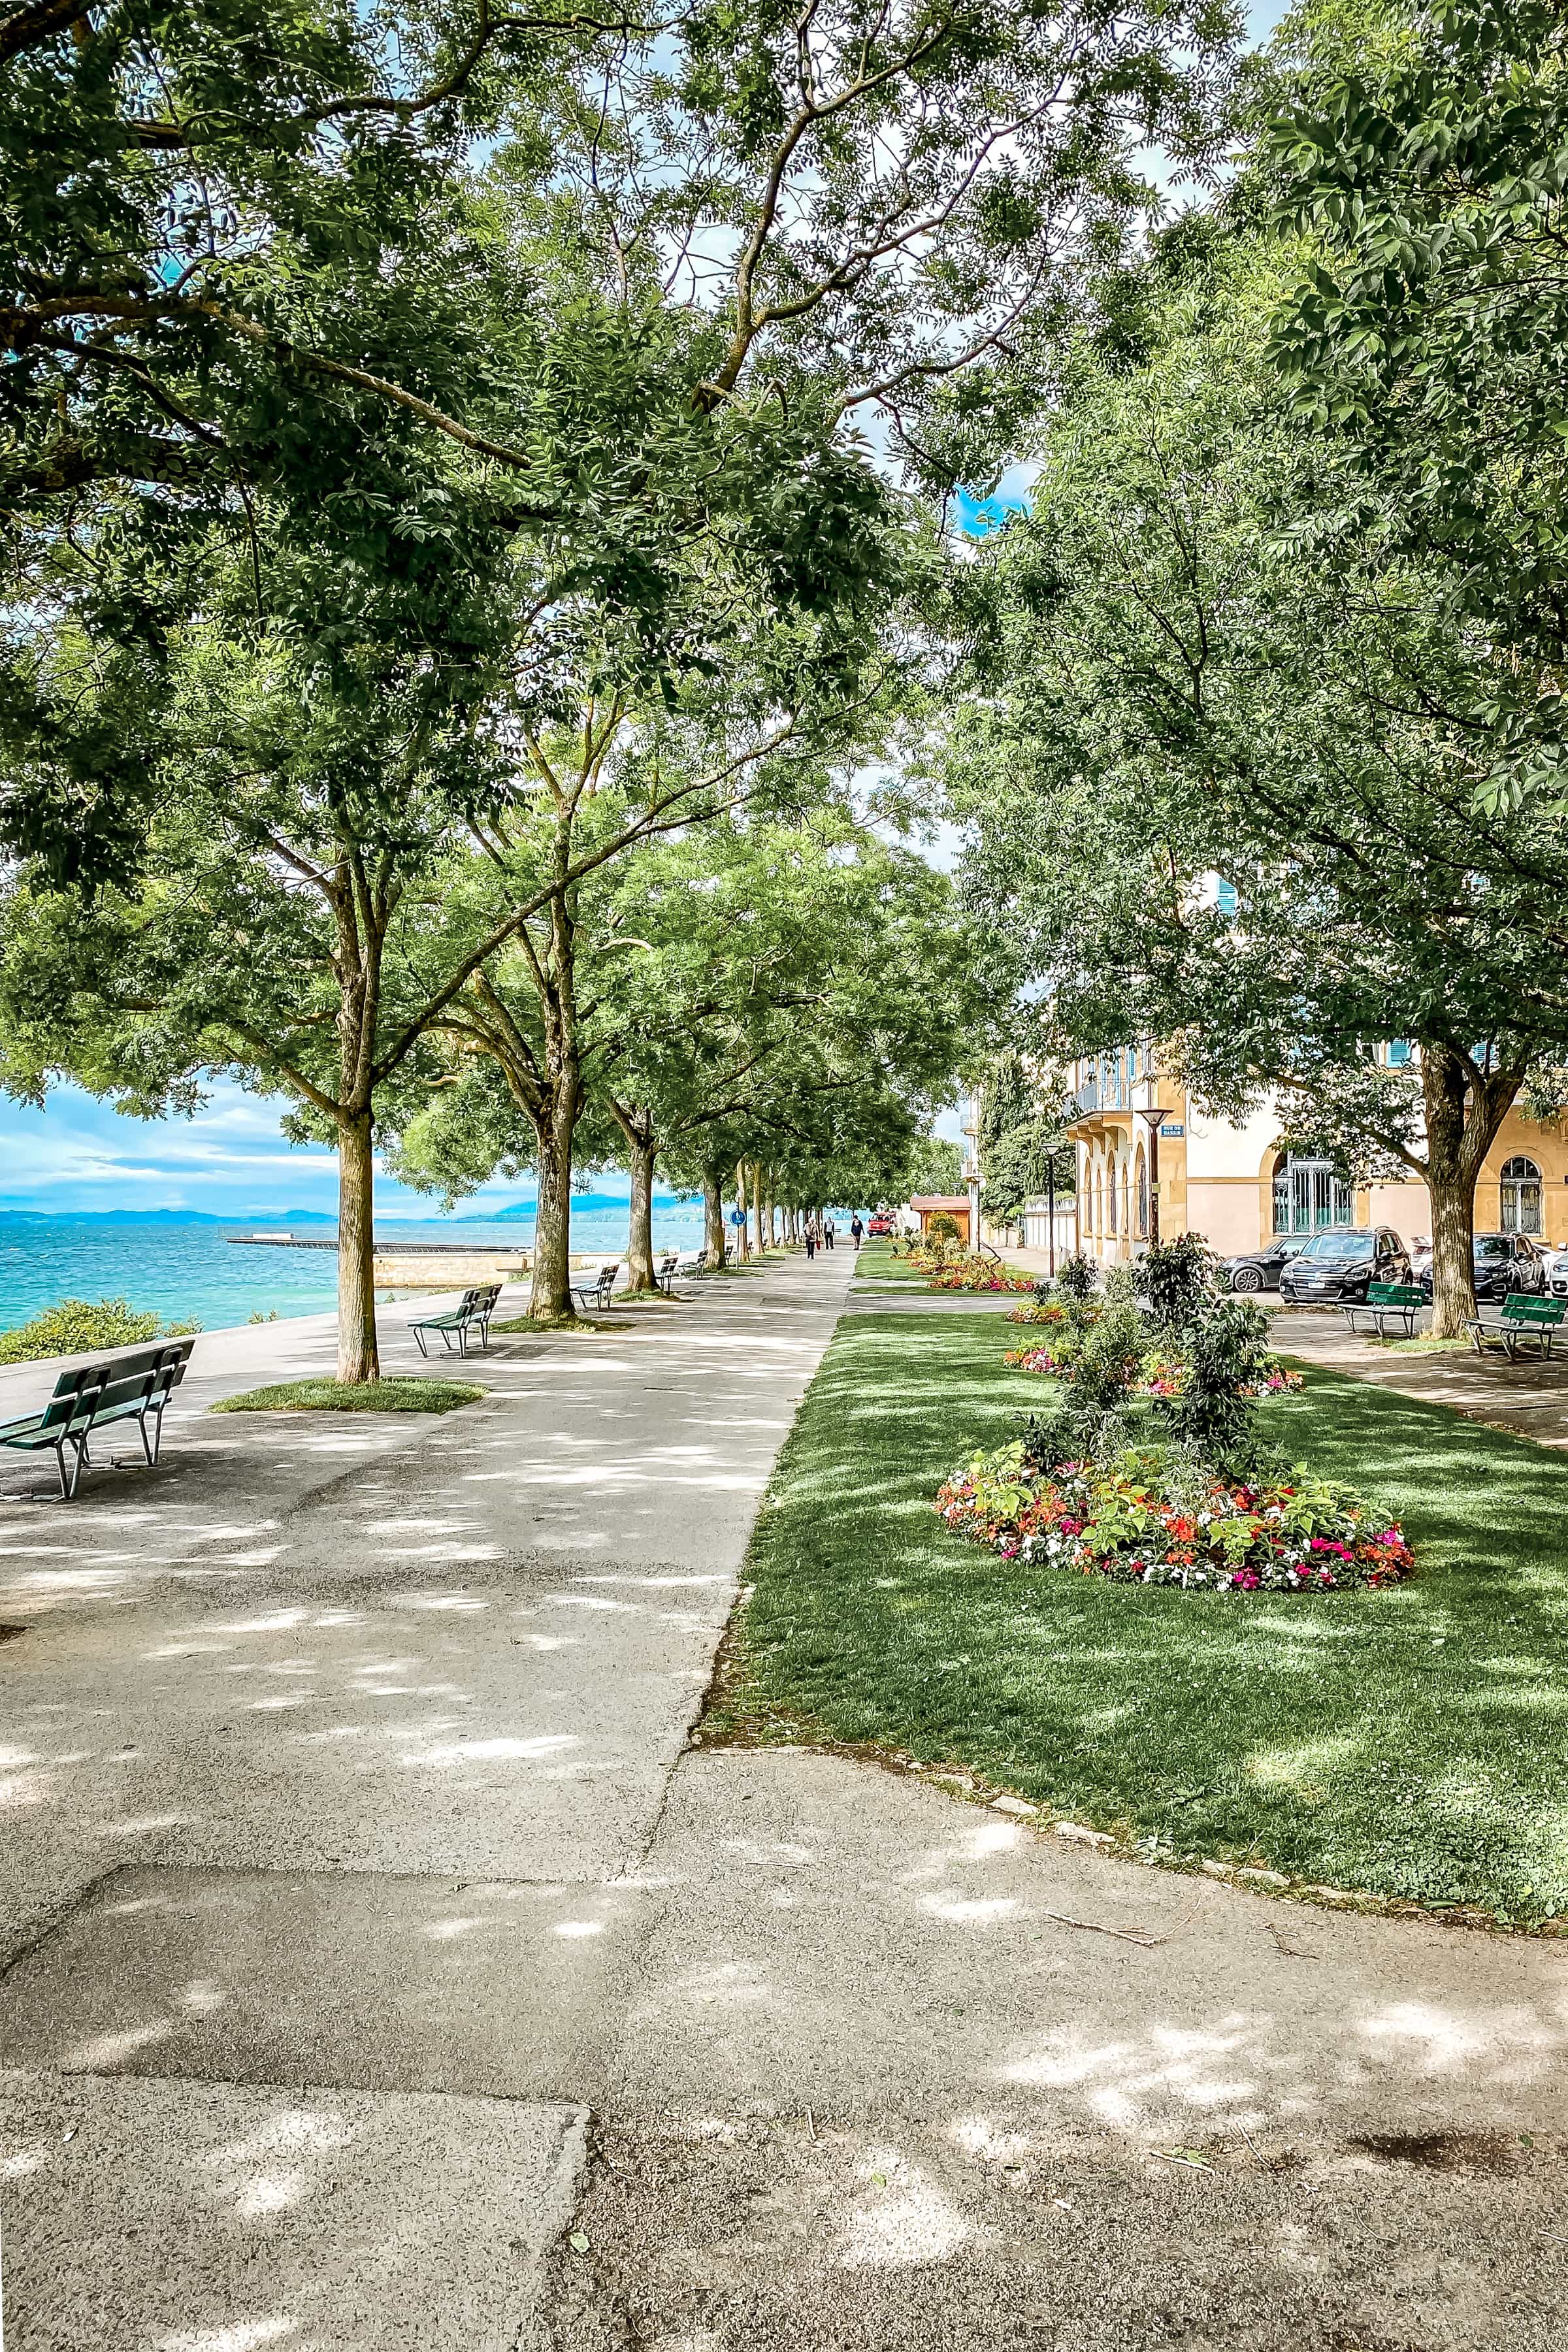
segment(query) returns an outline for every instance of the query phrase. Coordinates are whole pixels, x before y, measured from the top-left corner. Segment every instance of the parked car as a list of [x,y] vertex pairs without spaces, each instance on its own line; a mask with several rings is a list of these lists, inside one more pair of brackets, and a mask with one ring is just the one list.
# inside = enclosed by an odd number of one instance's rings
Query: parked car
[[1364,1300],[1371,1283],[1410,1283],[1412,1276],[1410,1258],[1400,1237],[1389,1228],[1363,1229],[1340,1227],[1324,1229],[1305,1239],[1300,1250],[1284,1265],[1279,1276],[1280,1297],[1285,1304],[1343,1304]]
[[1221,1261],[1220,1271],[1233,1292],[1254,1293],[1277,1286],[1282,1267],[1302,1249],[1305,1235],[1277,1235],[1268,1245],[1256,1251],[1242,1253]]
[[894,1218],[887,1213],[879,1213],[870,1218],[868,1230],[870,1236],[886,1237],[892,1235],[897,1229]]
[[[1477,1301],[1500,1302],[1510,1293],[1536,1295],[1548,1289],[1547,1262],[1538,1244],[1523,1234],[1478,1234],[1472,1236],[1472,1270]],[[1429,1299],[1433,1295],[1433,1281],[1429,1244],[1424,1266],[1417,1263],[1415,1277]],[[1564,1295],[1568,1295],[1568,1277],[1564,1277]]]
[[1547,1287],[1551,1295],[1557,1297],[1568,1297],[1568,1248],[1555,1248],[1545,1252],[1543,1264]]

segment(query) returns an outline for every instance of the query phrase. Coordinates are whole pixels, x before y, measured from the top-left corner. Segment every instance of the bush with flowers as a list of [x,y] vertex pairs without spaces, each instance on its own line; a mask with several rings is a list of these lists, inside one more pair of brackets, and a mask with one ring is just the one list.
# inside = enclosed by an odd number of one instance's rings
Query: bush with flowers
[[1411,1574],[1415,1562],[1402,1531],[1387,1516],[1300,1468],[1252,1484],[1215,1472],[1194,1477],[1190,1464],[1166,1461],[1157,1453],[1127,1452],[1112,1464],[1063,1463],[1042,1477],[1024,1439],[975,1457],[944,1483],[936,1498],[937,1513],[950,1528],[985,1542],[1004,1558],[1132,1582],[1170,1584],[1217,1592],[1303,1592],[1385,1586]]
[[1415,1566],[1402,1530],[1377,1508],[1268,1452],[1256,1434],[1256,1402],[1302,1383],[1268,1350],[1268,1320],[1248,1299],[1215,1296],[1201,1246],[1183,1237],[1136,1284],[1117,1279],[1092,1319],[1073,1298],[1041,1339],[1009,1353],[1007,1362],[1061,1381],[1062,1402],[1031,1420],[1011,1445],[974,1457],[943,1484],[934,1506],[945,1523],[1015,1559],[1144,1583],[1171,1583],[1215,1592],[1317,1591],[1389,1585]]
[[940,1290],[987,1293],[1032,1292],[1036,1286],[1033,1276],[1008,1268],[999,1261],[976,1255],[945,1263],[932,1271],[930,1287]]

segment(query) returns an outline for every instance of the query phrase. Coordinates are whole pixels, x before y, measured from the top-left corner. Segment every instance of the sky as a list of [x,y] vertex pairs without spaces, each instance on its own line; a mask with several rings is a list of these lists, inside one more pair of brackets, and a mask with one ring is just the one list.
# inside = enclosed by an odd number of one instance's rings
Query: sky
[[[284,1105],[220,1080],[195,1117],[150,1122],[131,1118],[68,1085],[56,1089],[43,1110],[0,1098],[0,1210],[23,1208],[60,1213],[128,1206],[193,1209],[226,1216],[335,1208],[336,1156],[321,1146],[290,1146],[279,1132]],[[1030,469],[1012,468],[987,501],[960,498],[959,527],[979,535],[1026,502]],[[426,1218],[439,1213],[433,1202],[377,1171],[376,1202],[378,1216]],[[531,1194],[531,1185],[496,1181],[460,1204],[459,1213],[475,1214]],[[1280,0],[1254,0],[1246,14],[1251,40],[1261,43],[1284,12]],[[595,1178],[595,1188],[610,1193],[626,1190],[626,1175],[611,1170]],[[938,1131],[958,1138],[958,1112],[953,1109],[938,1120]],[[935,863],[950,862],[952,844],[937,844]]]
[[[126,1207],[190,1209],[226,1217],[310,1210],[336,1213],[336,1155],[322,1146],[290,1146],[279,1131],[286,1103],[254,1095],[226,1080],[213,1085],[208,1101],[194,1117],[149,1121],[126,1117],[74,1087],[63,1086],[50,1095],[46,1109],[0,1101],[0,1210],[29,1209],[58,1213]],[[379,1217],[427,1219],[439,1213],[437,1204],[377,1171],[376,1203]],[[459,1204],[458,1214],[477,1214],[532,1194],[531,1185],[497,1181]],[[595,1188],[606,1192],[626,1189],[626,1176],[611,1171]]]

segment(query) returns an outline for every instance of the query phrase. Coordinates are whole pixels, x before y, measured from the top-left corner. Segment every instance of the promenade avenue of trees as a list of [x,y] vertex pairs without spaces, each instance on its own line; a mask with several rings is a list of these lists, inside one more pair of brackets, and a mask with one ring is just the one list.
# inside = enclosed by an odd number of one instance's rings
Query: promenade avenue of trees
[[[916,492],[949,490],[1006,416],[1012,351],[1152,200],[1131,159],[1153,136],[1194,155],[1213,149],[1232,66],[1224,11],[861,5],[757,12],[310,6],[174,12],[33,0],[0,20],[5,236],[5,690],[1,699],[8,1083],[25,1094],[68,1072],[149,1113],[188,1103],[213,1069],[285,1093],[340,1152],[340,1377],[375,1375],[370,1167],[381,1098],[448,1081],[457,1020],[479,1021],[533,1129],[543,1214],[534,1311],[552,1318],[566,1305],[563,1213],[581,1095],[579,889],[647,843],[708,824],[805,817],[872,754],[921,650],[920,583],[941,554]],[[490,869],[479,929],[431,919],[433,900],[467,856]],[[904,462],[896,480],[862,434],[871,418]],[[877,1083],[916,1122],[887,1062]],[[510,1036],[531,990],[527,1055]]]

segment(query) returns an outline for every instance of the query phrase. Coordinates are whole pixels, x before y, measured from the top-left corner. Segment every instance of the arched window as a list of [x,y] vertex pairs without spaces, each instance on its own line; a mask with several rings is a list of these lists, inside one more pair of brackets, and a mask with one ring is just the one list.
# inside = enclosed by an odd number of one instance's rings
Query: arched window
[[1306,1234],[1330,1227],[1353,1223],[1353,1201],[1351,1192],[1330,1160],[1292,1156],[1278,1158],[1273,1181],[1273,1229],[1276,1234]]
[[1541,1170],[1533,1160],[1523,1155],[1514,1155],[1504,1163],[1501,1174],[1500,1223],[1504,1232],[1540,1235],[1542,1229],[1542,1193]]
[[1114,1236],[1118,1230],[1117,1200],[1117,1170],[1113,1161],[1108,1171],[1108,1182],[1107,1187],[1109,1220],[1108,1234]]
[[1147,1162],[1141,1148],[1137,1159],[1136,1182],[1137,1215],[1137,1232],[1140,1238],[1147,1240],[1150,1231],[1150,1198]]

